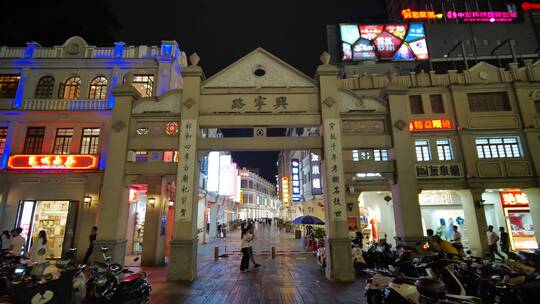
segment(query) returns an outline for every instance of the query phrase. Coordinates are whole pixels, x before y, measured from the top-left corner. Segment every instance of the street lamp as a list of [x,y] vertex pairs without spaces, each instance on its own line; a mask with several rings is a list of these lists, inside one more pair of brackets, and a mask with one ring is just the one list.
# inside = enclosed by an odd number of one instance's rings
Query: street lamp
[[87,195],[86,194],[83,198],[83,203],[89,207],[91,206],[91,202],[92,200],[91,196]]
[[148,200],[148,204],[153,208],[155,208],[156,199],[154,197],[150,197]]

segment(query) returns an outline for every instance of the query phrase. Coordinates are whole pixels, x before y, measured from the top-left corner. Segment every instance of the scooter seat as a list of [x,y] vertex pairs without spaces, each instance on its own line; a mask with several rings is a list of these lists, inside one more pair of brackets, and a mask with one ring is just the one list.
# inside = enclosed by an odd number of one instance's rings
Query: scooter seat
[[459,295],[451,294],[446,294],[446,298],[450,300],[457,301],[465,303],[478,303],[474,301],[481,301],[479,298],[472,296]]
[[141,272],[137,272],[139,273],[133,273],[123,276],[121,280],[121,283],[127,283],[135,281],[140,279],[143,277],[143,273]]

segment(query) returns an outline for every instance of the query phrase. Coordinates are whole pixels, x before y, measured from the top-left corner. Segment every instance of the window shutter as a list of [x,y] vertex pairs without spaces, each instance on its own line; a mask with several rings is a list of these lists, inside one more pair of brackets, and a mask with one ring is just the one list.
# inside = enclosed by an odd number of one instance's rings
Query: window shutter
[[59,86],[58,94],[58,98],[62,98],[61,99],[65,96],[62,95],[64,95],[65,85],[64,83],[60,83]]

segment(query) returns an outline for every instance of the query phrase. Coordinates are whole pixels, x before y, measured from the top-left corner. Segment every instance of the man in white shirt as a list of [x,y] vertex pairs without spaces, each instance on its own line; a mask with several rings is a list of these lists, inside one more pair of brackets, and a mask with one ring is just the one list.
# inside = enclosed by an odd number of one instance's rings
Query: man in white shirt
[[504,261],[504,257],[498,252],[497,244],[497,240],[498,242],[499,238],[495,232],[493,232],[493,226],[489,224],[488,229],[488,230],[486,234],[489,248],[489,251],[491,255],[492,259],[495,259],[495,255],[499,256]]
[[20,235],[21,234],[23,230],[23,229],[19,227],[14,230],[15,234],[10,240],[10,250],[13,254],[17,256],[21,256],[24,254],[26,241],[25,238]]

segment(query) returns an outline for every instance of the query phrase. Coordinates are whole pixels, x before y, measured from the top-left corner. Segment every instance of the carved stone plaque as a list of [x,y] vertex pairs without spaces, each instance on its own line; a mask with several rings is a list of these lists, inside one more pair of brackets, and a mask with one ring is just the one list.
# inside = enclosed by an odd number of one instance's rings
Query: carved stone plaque
[[385,133],[385,125],[384,120],[344,120],[342,123],[343,133],[349,134],[353,133],[356,134],[381,134]]

